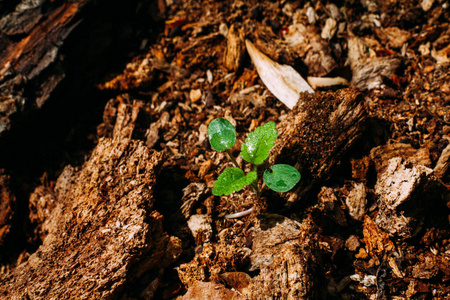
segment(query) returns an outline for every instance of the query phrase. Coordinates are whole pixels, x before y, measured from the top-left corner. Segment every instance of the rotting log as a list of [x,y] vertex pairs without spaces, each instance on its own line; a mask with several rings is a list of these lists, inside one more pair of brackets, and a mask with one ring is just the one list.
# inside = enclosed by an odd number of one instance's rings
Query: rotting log
[[[157,177],[165,157],[164,153],[149,149],[144,142],[131,139],[141,107],[141,102],[136,101],[132,103],[119,103],[114,117],[115,123],[111,125],[109,137],[101,138],[88,161],[79,169],[68,165],[59,177],[54,188],[38,186],[30,197],[30,219],[36,227],[36,234],[42,241],[42,245],[24,262],[7,273],[1,275],[0,298],[17,299],[29,298],[34,299],[112,299],[129,296],[130,291],[126,288],[145,274],[153,274],[149,285],[130,292],[136,297],[151,298],[157,288],[162,271],[181,254],[181,241],[165,232],[162,226],[163,216],[154,208],[155,200],[153,195]],[[3,176],[3,187],[6,192],[8,177]]]
[[15,299],[94,299],[117,298],[126,282],[131,282],[150,270],[157,274],[172,262],[181,252],[180,240],[165,233],[162,227],[162,216],[154,208],[153,191],[158,170],[162,162],[163,154],[147,148],[143,142],[117,137],[112,139],[104,138],[100,140],[91,157],[79,171],[70,166],[66,167],[55,185],[56,205],[42,225],[42,232],[46,232],[43,243],[29,259],[1,278],[0,294],[2,298]]
[[288,192],[288,201],[295,201],[305,195],[320,182],[329,179],[333,174],[333,170],[341,164],[343,158],[354,145],[364,132],[366,123],[367,115],[364,105],[362,95],[355,89],[349,88],[333,92],[318,92],[314,94],[302,93],[299,101],[292,111],[288,113],[283,121],[277,125],[279,136],[274,147],[271,151],[270,164],[279,163],[286,163],[296,166],[302,175],[302,179],[294,192]]

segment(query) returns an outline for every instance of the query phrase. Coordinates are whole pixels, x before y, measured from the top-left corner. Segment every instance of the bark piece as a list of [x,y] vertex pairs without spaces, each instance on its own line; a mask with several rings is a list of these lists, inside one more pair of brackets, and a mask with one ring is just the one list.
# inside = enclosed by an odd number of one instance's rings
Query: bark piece
[[363,231],[365,247],[369,255],[374,258],[382,257],[385,254],[395,250],[394,243],[390,240],[389,235],[378,227],[374,220],[372,220],[367,214],[364,218]]
[[352,178],[360,182],[366,182],[367,178],[367,175],[369,171],[370,162],[371,162],[368,156],[366,156],[360,159],[352,159],[350,160],[352,167]]
[[286,163],[297,167],[302,175],[302,179],[294,192],[289,192],[290,202],[302,197],[321,181],[329,178],[333,173],[333,169],[341,163],[343,157],[355,144],[364,131],[367,114],[362,101],[362,96],[354,88],[340,90],[336,92],[317,92],[313,94],[304,93],[300,94],[300,99],[297,105],[277,126],[279,135],[275,145],[272,149],[269,164]]
[[384,29],[383,32],[387,37],[389,41],[388,45],[392,47],[393,48],[400,48],[411,38],[411,34],[407,31],[394,26],[395,27],[389,27]]
[[352,190],[349,193],[345,201],[347,207],[349,215],[355,220],[361,221],[363,219],[367,202],[366,197],[366,189],[364,183],[355,183]]
[[352,77],[351,86],[355,87],[362,91],[371,90],[376,88],[380,88],[383,83],[385,78],[392,79],[395,74],[402,64],[402,59],[395,57],[382,57],[378,58],[374,58],[370,60],[363,61],[358,64],[352,70]]
[[300,64],[300,59],[296,53],[290,49],[288,45],[281,40],[280,40],[278,36],[274,34],[272,30],[266,26],[261,25],[257,25],[257,29],[254,31],[255,33],[254,41],[255,45],[258,49],[262,49],[264,53],[272,59],[280,64],[284,64],[289,65],[295,68]]
[[336,32],[337,28],[337,21],[332,18],[328,18],[325,23],[325,25],[322,30],[321,35],[322,39],[327,40],[331,40]]
[[355,87],[362,91],[373,90],[371,89],[380,88],[383,83],[385,78],[390,80],[400,67],[403,62],[402,58],[396,57],[376,57],[375,52],[370,48],[368,52],[368,44],[360,38],[351,34],[348,40],[348,62],[350,65],[352,72],[352,77],[351,86]]
[[393,235],[398,235],[405,238],[413,237],[420,227],[428,209],[440,210],[439,205],[440,193],[439,184],[431,169],[421,165],[412,165],[401,158],[397,157],[389,160],[389,164],[385,171],[379,175],[375,188],[375,193],[378,197],[378,203],[379,211],[376,219],[376,223],[379,227]]
[[396,157],[401,157],[406,161],[413,164],[418,165],[422,165],[430,168],[431,164],[429,150],[426,148],[414,149],[411,145],[402,143],[392,143],[394,144],[383,145],[373,148],[370,152],[369,156],[375,167],[377,174],[381,174],[385,171],[389,164],[389,159]]
[[446,173],[448,170],[450,166],[450,142],[442,152],[434,169],[434,173],[438,178],[442,178]]
[[148,149],[142,142],[125,139],[112,139],[102,138],[88,160],[79,172],[68,166],[57,181],[55,189],[57,204],[42,226],[48,229],[48,233],[39,249],[24,262],[3,278],[0,293],[4,298],[63,299],[110,299],[118,296],[127,281],[133,281],[149,270],[157,273],[173,261],[181,252],[180,241],[164,232],[162,226],[162,217],[154,208],[153,188],[158,170],[163,158],[162,154]]
[[48,233],[48,229],[42,226],[45,221],[51,216],[51,213],[56,206],[57,202],[56,196],[53,190],[46,186],[38,186],[30,196],[29,201],[29,217],[31,224],[35,226],[35,236],[41,240],[45,240],[44,239]]
[[[57,63],[59,50],[65,39],[79,23],[79,13],[89,0],[74,2],[66,3],[62,5],[50,5],[43,11],[42,2],[35,2],[29,8],[25,4],[31,2],[23,1],[14,11],[0,19],[1,38],[0,49],[0,82],[1,86],[0,101],[3,105],[8,102],[9,109],[2,111],[0,130],[0,135],[11,127],[11,116],[30,107],[28,103],[31,99],[38,109],[46,102],[52,92],[65,76],[61,66]],[[33,90],[32,99],[24,94],[27,87]],[[20,40],[16,35],[24,35]]]
[[351,235],[345,242],[345,247],[350,251],[354,252],[360,247],[360,243],[358,237],[355,235]]
[[412,271],[412,275],[414,278],[425,279],[430,279],[434,277],[438,274],[439,270],[439,268],[436,256],[431,253],[427,253],[426,255],[420,255],[419,259],[421,261],[420,262],[414,266]]
[[310,219],[306,219],[301,223],[289,219],[278,215],[263,215],[255,227],[251,259],[250,270],[260,269],[260,274],[252,279],[244,294],[247,299],[261,299],[262,296],[266,298],[287,299],[311,299],[315,292],[316,265],[317,255],[316,246],[318,242],[317,230]]
[[[139,122],[139,118],[142,118],[143,102],[141,101],[132,99],[129,94],[122,94],[108,101],[104,109],[103,116],[103,123],[97,126],[97,133],[100,137],[123,138],[127,139],[131,138],[135,138],[135,130],[136,124],[141,124],[144,122]],[[149,144],[146,145],[151,148]]]
[[134,129],[136,125],[136,121],[142,106],[142,102],[133,101],[132,104],[119,103],[117,110],[116,122],[112,133],[113,138],[126,138],[128,139],[132,137]]
[[232,290],[226,288],[224,285],[210,282],[205,282],[197,281],[192,285],[190,286],[187,292],[181,299],[184,300],[198,299],[209,300],[226,300],[241,299],[238,293]]
[[[305,64],[309,69],[308,75],[313,76],[321,77],[326,75],[336,68],[337,64],[331,54],[331,49],[327,41],[321,37],[316,27],[311,25],[307,27],[300,23],[299,23],[288,26],[288,31],[284,37],[285,37],[287,43],[292,49],[296,53],[302,57]],[[333,23],[333,20],[329,21]]]
[[324,210],[325,214],[329,216],[338,224],[342,226],[347,226],[347,222],[344,211],[340,208],[339,202],[335,194],[333,189],[328,187],[322,187],[320,193],[319,191],[318,198],[319,204],[323,205]]
[[200,200],[201,198],[205,196],[207,190],[206,185],[207,184],[201,183],[191,183],[183,189],[183,193],[181,211],[185,218],[188,219],[193,213],[195,206]]
[[204,214],[195,214],[190,217],[187,222],[188,226],[191,231],[197,245],[202,244],[206,242],[209,242],[213,234],[211,225],[212,221],[211,217],[208,216]]
[[226,50],[224,54],[224,65],[229,71],[236,72],[242,67],[243,60],[245,56],[245,47],[244,36],[245,36],[243,28],[239,28],[233,24],[232,24],[228,32],[227,39],[227,46]]
[[137,89],[142,89],[151,85],[154,81],[158,74],[158,70],[164,71],[173,75],[178,78],[185,76],[185,71],[181,69],[169,64],[162,60],[156,58],[151,51],[143,57],[136,57],[132,62],[128,63],[123,73],[118,75],[106,83],[99,85],[99,88],[103,90],[130,91]]

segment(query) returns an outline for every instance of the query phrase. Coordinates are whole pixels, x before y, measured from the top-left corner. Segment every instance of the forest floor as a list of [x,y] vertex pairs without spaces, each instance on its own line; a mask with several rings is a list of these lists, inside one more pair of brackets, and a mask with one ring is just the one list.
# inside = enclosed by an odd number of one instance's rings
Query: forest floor
[[[158,1],[160,22],[164,28],[153,43],[142,39],[141,53],[135,55],[122,70],[111,74],[97,86],[96,94],[110,97],[103,109],[103,118],[85,138],[110,150],[103,140],[124,137],[141,142],[161,156],[154,180],[152,208],[162,215],[162,231],[177,240],[179,250],[157,271],[139,273],[138,279],[132,278],[112,297],[168,299],[179,297],[185,299],[279,298],[286,299],[450,299],[450,52],[450,2],[442,0],[405,1],[401,0],[357,1],[266,1],[187,1]],[[231,165],[226,155],[213,150],[208,142],[207,126],[215,118],[224,117],[236,126],[238,143],[231,151],[236,154],[249,132],[269,121],[274,121],[283,139],[297,139],[288,132],[300,133],[306,127],[318,136],[297,143],[296,147],[311,145],[334,133],[326,124],[295,123],[295,117],[302,114],[301,104],[291,110],[274,96],[262,81],[245,46],[245,39],[252,41],[259,50],[278,63],[291,66],[304,77],[343,77],[350,85],[315,87],[317,95],[301,94],[299,102],[315,101],[320,104],[304,104],[309,120],[319,123],[330,121],[313,115],[323,111],[336,109],[342,99],[351,98],[363,107],[363,123],[357,124],[355,138],[345,141],[341,148],[332,150],[339,154],[324,174],[318,174],[320,157],[326,157],[328,149],[318,147],[306,158],[301,156],[302,149],[291,149],[292,157],[284,158],[300,168],[306,190],[279,195],[265,189],[258,200],[248,188],[228,196],[213,196],[211,190],[222,169]],[[52,207],[37,201],[35,189],[29,200],[31,225],[34,231],[27,241],[36,246],[23,251],[18,262],[24,262],[47,236],[46,221],[51,212],[39,215],[40,209]],[[60,178],[43,176],[41,185],[57,194],[62,190],[68,162],[61,162],[61,167],[52,169]],[[256,206],[255,212],[239,219],[224,219],[225,215],[247,209]],[[82,150],[86,166],[92,166],[100,150]],[[13,272],[15,264],[3,268],[2,273]],[[78,172],[84,165],[80,163],[72,172]]]

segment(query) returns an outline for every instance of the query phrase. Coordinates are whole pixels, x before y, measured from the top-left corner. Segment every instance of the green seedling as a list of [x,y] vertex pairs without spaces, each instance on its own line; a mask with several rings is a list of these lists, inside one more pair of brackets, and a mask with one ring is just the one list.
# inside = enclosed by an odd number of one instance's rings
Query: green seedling
[[[232,124],[227,120],[222,118],[217,118],[211,122],[208,128],[208,135],[212,148],[217,151],[225,151],[229,156],[235,167],[225,169],[219,176],[213,187],[212,193],[217,196],[228,195],[235,191],[239,191],[245,186],[250,186],[258,198],[260,194],[258,182],[258,168],[269,156],[270,151],[275,144],[275,141],[278,135],[274,122],[269,122],[259,127],[253,132],[250,133],[242,146],[240,155],[244,160],[253,165],[253,171],[246,174],[243,169],[237,162],[230,150],[234,145],[236,141],[236,131]],[[277,192],[285,192],[291,190],[299,181],[301,177],[300,173],[292,166],[285,164],[275,164],[264,171],[262,178],[267,187]],[[252,209],[245,212],[227,216],[229,218],[242,216],[243,213],[250,213]]]

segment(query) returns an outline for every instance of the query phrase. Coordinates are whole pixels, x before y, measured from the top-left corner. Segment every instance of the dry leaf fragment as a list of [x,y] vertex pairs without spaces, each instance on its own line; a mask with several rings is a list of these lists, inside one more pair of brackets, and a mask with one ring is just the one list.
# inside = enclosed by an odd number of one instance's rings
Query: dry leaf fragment
[[295,106],[299,97],[299,93],[304,92],[314,93],[314,91],[304,79],[290,66],[278,64],[257,49],[250,41],[246,40],[246,44],[247,50],[252,60],[261,79],[273,95],[291,109]]

